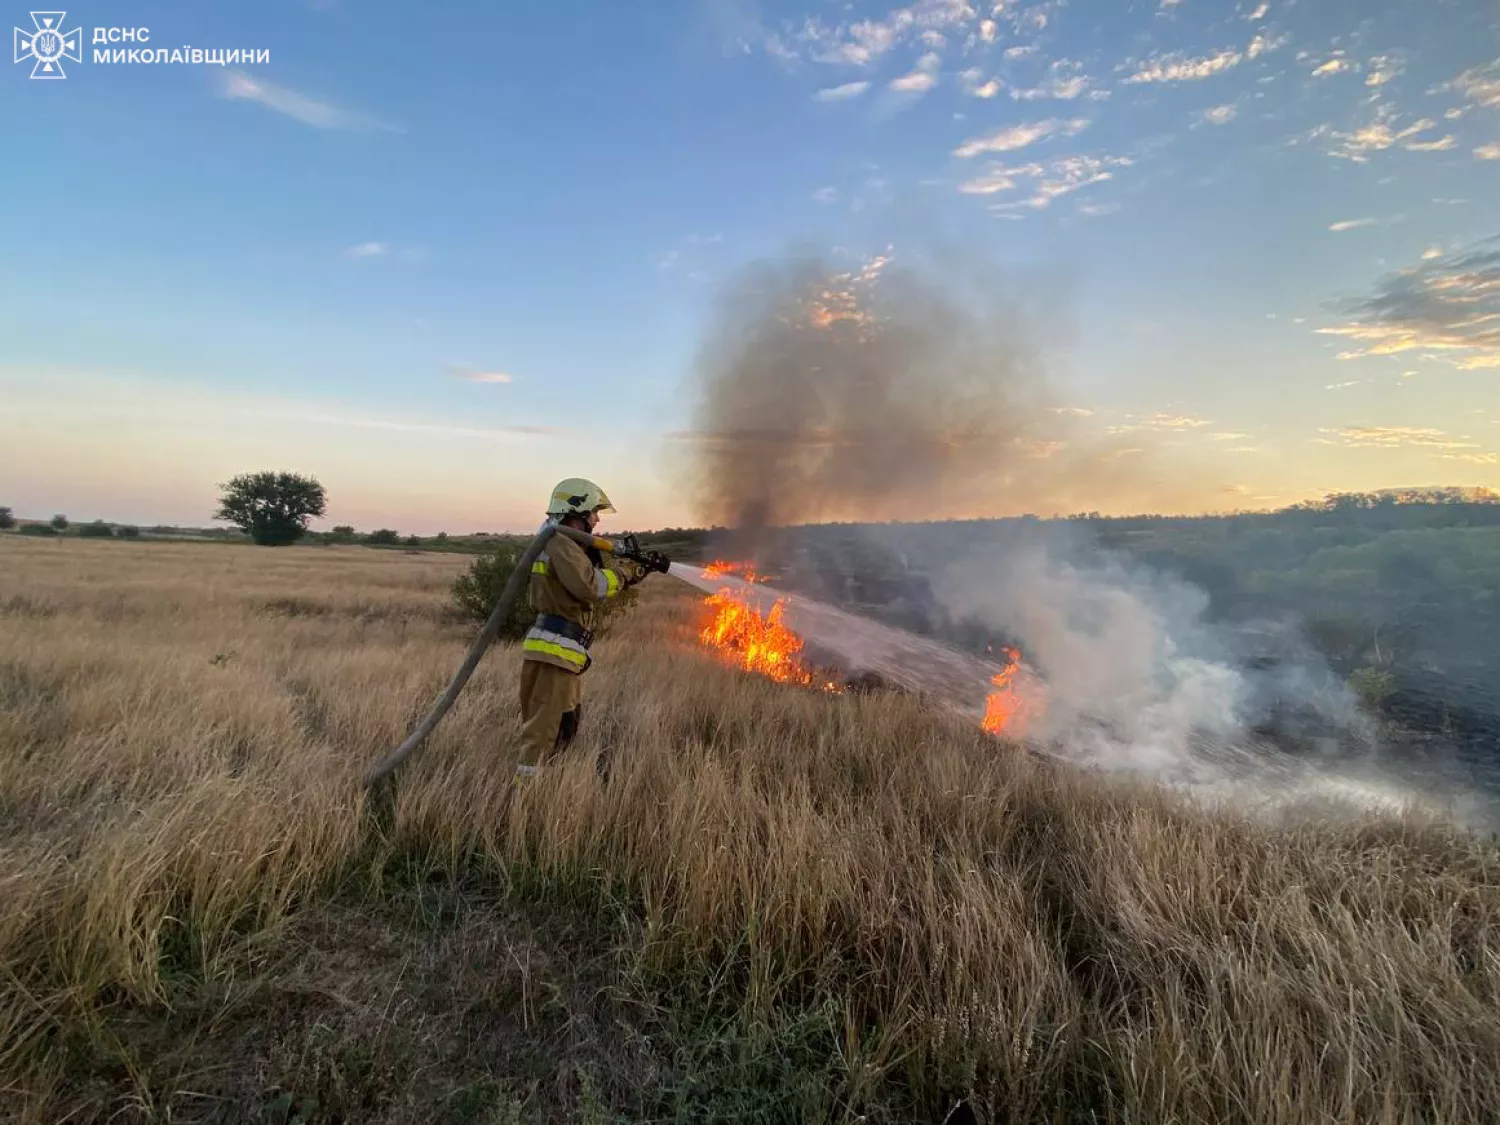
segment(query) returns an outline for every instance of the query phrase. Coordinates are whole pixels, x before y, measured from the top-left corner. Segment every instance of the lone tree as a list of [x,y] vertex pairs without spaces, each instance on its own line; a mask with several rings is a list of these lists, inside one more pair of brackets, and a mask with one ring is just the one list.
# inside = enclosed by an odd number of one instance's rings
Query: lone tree
[[61,514],[55,514],[50,521],[50,526],[59,531],[63,531],[68,529],[70,525],[66,516]]
[[0,530],[8,530],[15,527],[16,524],[11,507],[6,506],[0,506]]
[[273,546],[292,544],[306,533],[308,519],[323,516],[326,502],[324,487],[314,479],[293,473],[268,471],[237,476],[224,486],[219,509],[213,518],[232,523],[248,534],[255,544]]

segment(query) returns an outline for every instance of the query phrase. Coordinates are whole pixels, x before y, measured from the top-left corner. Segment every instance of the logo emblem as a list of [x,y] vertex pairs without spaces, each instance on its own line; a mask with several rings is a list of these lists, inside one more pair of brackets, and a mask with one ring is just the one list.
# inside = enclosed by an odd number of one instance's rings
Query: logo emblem
[[62,30],[66,12],[30,12],[34,30],[26,31],[18,27],[14,28],[14,63],[20,63],[27,59],[35,59],[31,79],[66,79],[62,64],[66,60],[82,63],[81,32],[77,27],[71,33]]

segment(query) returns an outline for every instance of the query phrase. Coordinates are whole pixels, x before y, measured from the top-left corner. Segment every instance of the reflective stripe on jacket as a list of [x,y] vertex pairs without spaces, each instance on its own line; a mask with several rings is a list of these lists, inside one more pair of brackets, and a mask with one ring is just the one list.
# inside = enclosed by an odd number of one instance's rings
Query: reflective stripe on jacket
[[[632,564],[624,560],[614,560],[611,564],[595,566],[582,546],[562,535],[553,535],[544,551],[532,565],[528,593],[532,609],[539,614],[557,615],[585,629],[591,629],[594,605],[621,592],[633,575]],[[589,655],[579,642],[533,625],[522,642],[523,659],[546,662],[580,674],[590,665]]]

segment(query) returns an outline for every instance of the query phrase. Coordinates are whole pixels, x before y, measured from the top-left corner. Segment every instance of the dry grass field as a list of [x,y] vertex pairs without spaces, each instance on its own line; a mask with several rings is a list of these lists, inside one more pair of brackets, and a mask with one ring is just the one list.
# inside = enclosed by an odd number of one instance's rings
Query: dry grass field
[[[722,666],[694,643],[701,599],[671,580],[652,579],[642,604],[600,643],[587,685],[585,736],[566,766],[521,791],[512,783],[515,652],[492,651],[451,714],[392,789],[367,802],[358,775],[410,731],[458,665],[475,629],[449,614],[447,588],[466,560],[350,547],[270,550],[215,545],[25,540],[2,537],[0,558],[0,1118],[39,1122],[1004,1121],[1008,1122],[1481,1123],[1500,1119],[1500,852],[1441,825],[1303,811],[1276,825],[1192,809],[1162,794],[1062,771],[896,695],[826,695],[749,678]],[[607,744],[615,770],[601,787],[587,759]]]

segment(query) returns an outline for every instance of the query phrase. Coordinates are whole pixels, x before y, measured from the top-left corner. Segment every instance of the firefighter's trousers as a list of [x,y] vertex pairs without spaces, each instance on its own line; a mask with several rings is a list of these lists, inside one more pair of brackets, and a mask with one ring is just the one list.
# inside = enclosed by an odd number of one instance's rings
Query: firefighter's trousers
[[535,660],[523,660],[520,679],[521,733],[521,764],[535,766],[543,763],[567,746],[576,735],[581,717],[581,674]]

